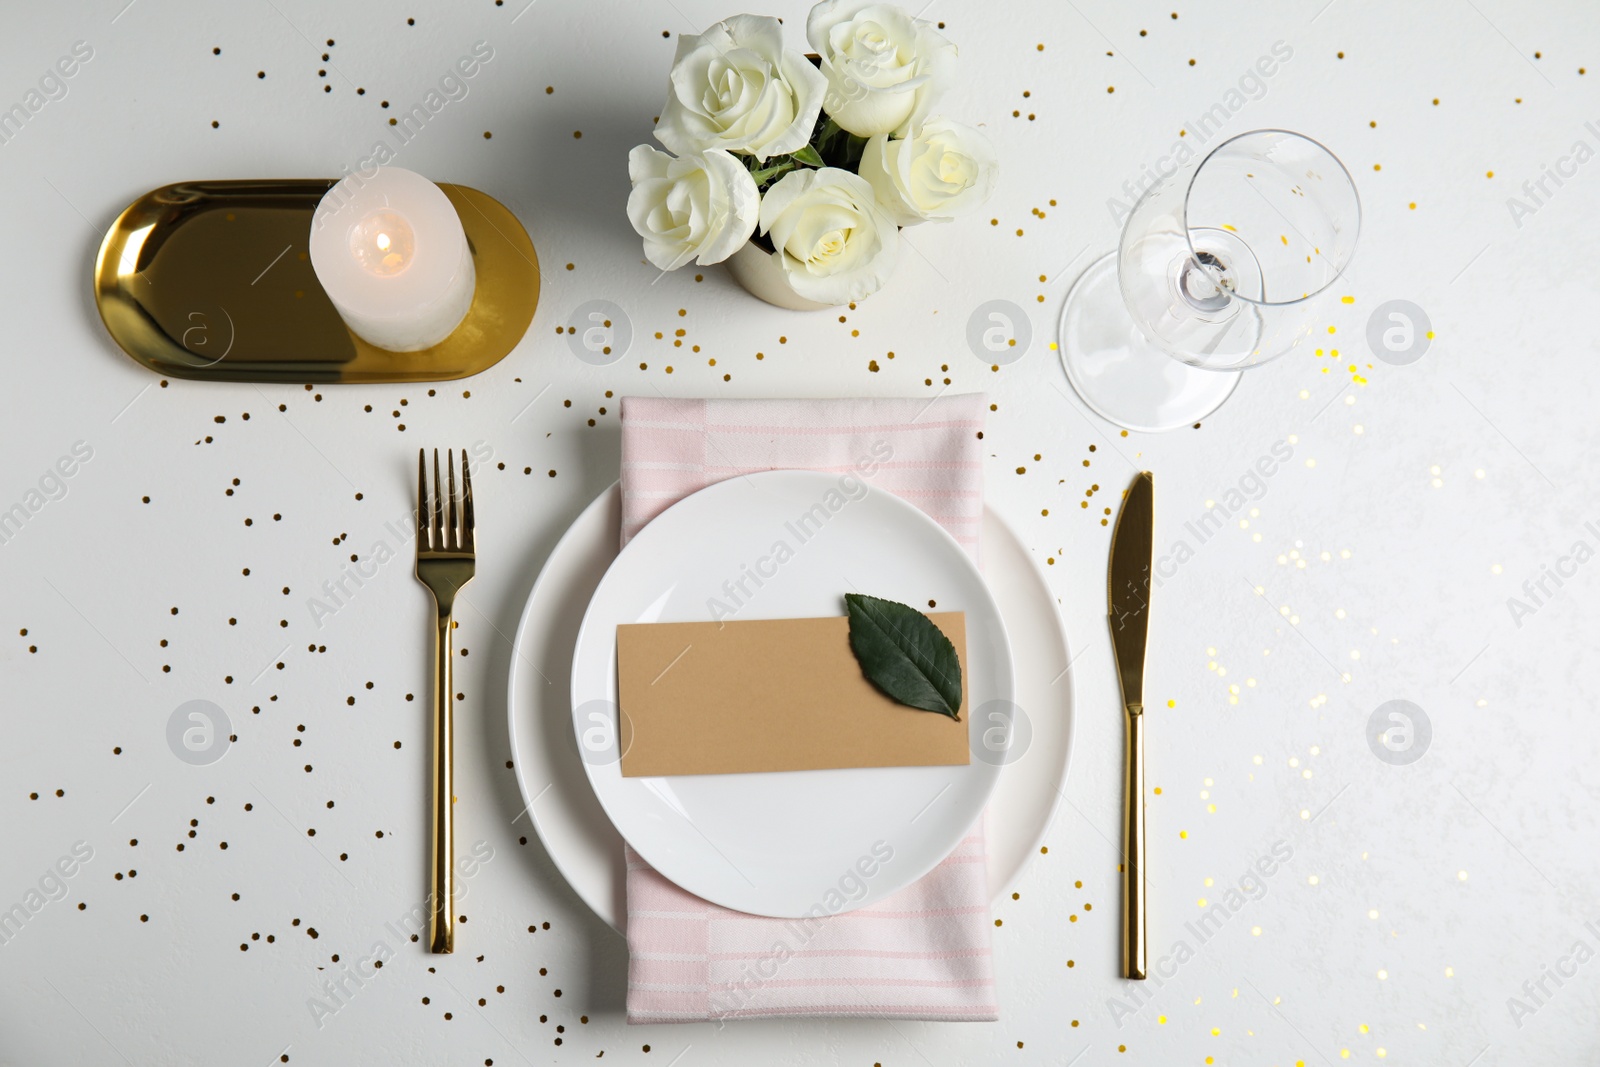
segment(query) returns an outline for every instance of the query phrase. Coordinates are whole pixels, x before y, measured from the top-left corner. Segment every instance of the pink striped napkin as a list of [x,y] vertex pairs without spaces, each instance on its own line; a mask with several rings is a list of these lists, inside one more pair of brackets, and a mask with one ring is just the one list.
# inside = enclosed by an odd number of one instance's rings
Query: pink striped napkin
[[[627,848],[627,933],[630,955],[627,1007],[629,1023],[684,1022],[767,1016],[867,1016],[952,1021],[997,1019],[982,821],[943,863],[917,882],[875,905],[818,919],[776,919],[727,910],[688,893],[654,871],[631,848]],[[706,400],[631,397],[622,399],[622,543],[674,502],[708,485],[737,475],[772,469],[855,471],[865,458],[876,462],[868,483],[903,496],[944,526],[976,559],[983,506],[979,439],[985,407],[981,394],[932,399]]]

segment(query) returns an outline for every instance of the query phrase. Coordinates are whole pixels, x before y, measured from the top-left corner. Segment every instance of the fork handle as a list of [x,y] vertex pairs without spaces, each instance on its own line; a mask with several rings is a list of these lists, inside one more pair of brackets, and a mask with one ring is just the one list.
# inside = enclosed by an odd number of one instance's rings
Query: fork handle
[[433,746],[430,923],[429,951],[436,954],[454,952],[453,783],[453,717],[452,646],[453,614],[452,609],[441,607],[438,613],[435,646],[435,679],[432,721]]

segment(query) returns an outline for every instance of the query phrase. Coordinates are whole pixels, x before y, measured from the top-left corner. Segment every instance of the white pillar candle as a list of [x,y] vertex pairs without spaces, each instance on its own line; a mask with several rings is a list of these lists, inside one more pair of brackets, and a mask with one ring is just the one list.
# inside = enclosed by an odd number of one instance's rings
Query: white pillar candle
[[414,351],[430,347],[445,339],[465,317],[473,299],[476,273],[461,222],[451,202],[435,184],[406,169],[383,167],[370,177],[352,173],[328,191],[314,214],[309,248],[311,263],[321,285],[348,328],[371,344],[391,351]]

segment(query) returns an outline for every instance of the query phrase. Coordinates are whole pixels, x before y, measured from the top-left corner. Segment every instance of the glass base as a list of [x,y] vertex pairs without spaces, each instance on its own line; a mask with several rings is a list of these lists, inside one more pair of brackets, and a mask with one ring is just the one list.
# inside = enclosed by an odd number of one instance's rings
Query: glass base
[[1241,372],[1209,371],[1185,365],[1149,341],[1129,316],[1118,283],[1116,253],[1110,253],[1091,264],[1069,290],[1059,325],[1059,349],[1064,370],[1075,391],[1095,413],[1126,429],[1144,432],[1160,432],[1193,425],[1214,412],[1233,392]]

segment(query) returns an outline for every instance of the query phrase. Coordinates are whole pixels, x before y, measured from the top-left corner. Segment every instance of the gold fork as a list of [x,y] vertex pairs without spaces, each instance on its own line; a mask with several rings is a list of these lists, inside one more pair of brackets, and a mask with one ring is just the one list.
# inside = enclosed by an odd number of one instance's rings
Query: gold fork
[[453,450],[446,452],[447,483],[440,482],[438,449],[433,451],[434,491],[430,502],[426,477],[425,450],[419,448],[416,576],[433,594],[437,609],[432,727],[433,742],[430,922],[429,950],[433,953],[453,953],[454,927],[453,900],[453,713],[452,654],[453,605],[457,591],[473,578],[475,569],[474,504],[465,449],[461,461],[462,496],[456,496]]

